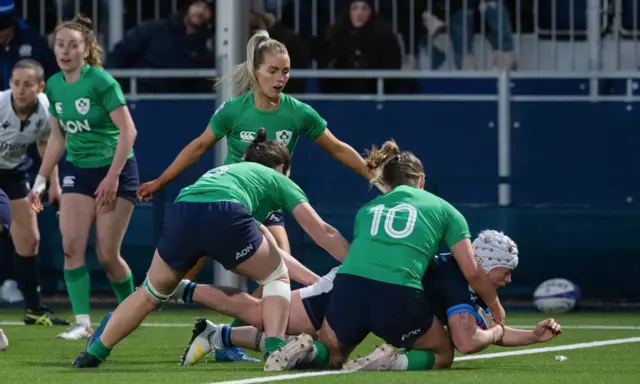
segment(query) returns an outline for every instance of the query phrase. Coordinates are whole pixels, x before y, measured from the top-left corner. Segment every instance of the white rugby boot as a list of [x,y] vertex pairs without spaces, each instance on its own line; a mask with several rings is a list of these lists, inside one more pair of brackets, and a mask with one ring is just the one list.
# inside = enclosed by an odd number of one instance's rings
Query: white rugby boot
[[397,358],[396,350],[391,345],[386,344],[376,347],[376,350],[367,356],[358,358],[348,362],[343,366],[343,370],[354,371],[384,371],[393,370],[393,366]]
[[180,360],[180,365],[187,366],[193,365],[199,361],[209,353],[217,349],[223,349],[222,340],[219,330],[220,330],[221,326],[203,318],[198,318],[195,323],[191,339]]
[[314,349],[313,344],[314,340],[311,336],[304,333],[295,337],[283,347],[272,353],[267,357],[264,369],[266,372],[290,370],[302,362],[308,362]]
[[68,330],[57,335],[57,338],[65,340],[76,340],[87,339],[94,333],[93,329],[82,324],[72,324]]

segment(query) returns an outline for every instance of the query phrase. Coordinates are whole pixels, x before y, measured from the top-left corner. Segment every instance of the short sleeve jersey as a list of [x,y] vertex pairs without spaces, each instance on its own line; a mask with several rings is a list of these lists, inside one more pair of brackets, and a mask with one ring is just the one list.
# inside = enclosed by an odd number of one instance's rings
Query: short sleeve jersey
[[449,247],[461,240],[470,237],[468,225],[462,214],[446,201],[426,191],[408,186],[398,186],[391,191],[378,197],[361,208],[356,215],[353,240],[348,255],[338,273],[355,275],[386,283],[400,285],[422,290],[422,279],[429,264],[443,241]]
[[229,100],[220,105],[210,120],[209,124],[214,135],[219,139],[226,137],[228,150],[225,165],[240,162],[250,143],[254,140],[259,129],[264,128],[267,134],[267,140],[276,140],[285,146],[292,155],[301,134],[306,133],[312,141],[323,135],[328,123],[310,106],[283,93],[282,92],[280,105],[275,110],[262,110],[257,108],[254,103],[253,92],[249,92]]
[[45,140],[49,137],[51,130],[49,120],[50,115],[48,110],[49,103],[45,94],[41,92],[35,101],[35,106],[32,113],[25,120],[21,120],[16,113],[12,104],[12,90],[0,91],[0,170],[7,170],[14,169],[20,166],[26,155],[29,146],[39,140]]
[[225,165],[212,169],[202,176],[193,184],[181,190],[175,202],[213,202],[226,201],[239,203],[245,206],[254,216],[258,210],[267,209],[275,211],[283,208],[290,212],[299,204],[308,201],[306,195],[291,179],[275,170],[257,163],[247,162]]
[[[106,166],[111,164],[114,156],[120,132],[110,118],[110,113],[120,106],[126,104],[126,100],[118,83],[111,75],[102,69],[94,66],[84,65],[79,79],[73,83],[66,83],[62,71],[51,77],[47,83],[45,91],[50,103],[50,112],[57,120],[67,136],[67,161],[80,168],[89,168]],[[134,157],[133,148],[129,154],[129,158]]]

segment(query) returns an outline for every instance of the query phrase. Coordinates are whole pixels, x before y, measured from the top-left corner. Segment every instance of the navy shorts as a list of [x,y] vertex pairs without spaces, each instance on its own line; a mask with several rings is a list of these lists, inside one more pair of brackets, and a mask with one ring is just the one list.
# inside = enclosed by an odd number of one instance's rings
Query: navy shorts
[[[78,167],[67,161],[60,178],[62,189],[62,193],[74,193],[89,196],[95,199],[95,192],[102,181],[108,173],[110,166],[91,168],[82,168]],[[135,156],[127,160],[120,175],[117,196],[130,201],[135,204],[138,202],[136,192],[140,185],[137,161]]]
[[437,256],[429,267],[423,280],[423,286],[430,304],[436,317],[445,325],[448,323],[448,318],[462,312],[472,313],[476,318],[478,325],[485,328],[483,321],[476,309],[477,305],[485,306],[475,293],[470,288],[462,272],[451,254],[442,254]]
[[262,223],[263,225],[268,227],[271,226],[280,226],[284,227],[285,226],[284,215],[282,210],[278,210],[278,211],[271,212],[267,217]]
[[0,170],[0,187],[4,192],[8,196],[9,200],[16,200],[25,198],[28,194],[30,190],[30,181],[26,171],[10,169],[12,170]]
[[232,202],[176,202],[167,213],[164,220],[162,235],[157,248],[160,257],[173,269],[180,272],[185,272],[191,269],[201,257],[208,256],[217,261],[227,270],[232,270],[252,256],[257,250],[263,241],[263,237],[254,218],[243,204]]
[[430,309],[426,296],[422,290],[398,285],[385,283],[357,276],[345,274],[338,274],[335,279],[330,301],[326,314],[327,321],[335,333],[340,343],[348,347],[353,347],[359,344],[371,332],[396,348],[411,348],[414,342],[427,332],[432,326],[434,317]]
[[11,222],[12,221],[11,206],[10,200],[6,193],[0,187],[0,224],[4,229],[0,235],[0,238],[8,236],[9,231]]
[[315,330],[320,330],[328,308],[330,301],[330,293],[328,292],[313,296],[307,297],[302,299],[302,302],[308,316]]

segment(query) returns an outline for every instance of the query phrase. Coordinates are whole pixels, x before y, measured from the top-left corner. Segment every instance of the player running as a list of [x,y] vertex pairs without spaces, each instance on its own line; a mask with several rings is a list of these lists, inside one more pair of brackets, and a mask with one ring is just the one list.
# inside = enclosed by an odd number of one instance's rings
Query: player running
[[[299,336],[282,348],[270,354],[266,361],[265,370],[272,371],[288,370],[303,364],[319,368],[340,368],[353,350],[371,331],[393,346],[407,348],[406,352],[396,359],[398,370],[424,370],[450,367],[453,361],[453,351],[448,335],[434,313],[423,289],[422,279],[442,240],[451,250],[468,282],[489,305],[497,321],[503,322],[504,311],[497,297],[496,290],[476,261],[471,246],[469,229],[465,219],[453,206],[423,189],[425,180],[423,165],[411,152],[401,152],[395,141],[387,141],[379,150],[374,147],[368,154],[367,164],[374,174],[373,183],[378,179],[388,192],[365,205],[357,212],[354,228],[354,239],[344,263],[337,273],[330,302],[316,343],[309,334]],[[493,332],[501,333],[500,325]]]
[[63,174],[60,223],[64,254],[64,277],[75,318],[75,324],[57,337],[67,340],[76,340],[89,337],[92,333],[90,317],[90,278],[85,262],[85,252],[91,227],[95,221],[96,251],[99,261],[105,270],[117,298],[121,302],[135,290],[130,268],[120,254],[121,245],[136,201],[135,193],[139,185],[137,162],[132,149],[137,133],[119,84],[102,68],[100,59],[102,51],[96,40],[91,21],[77,15],[73,20],[63,22],[56,27],[54,52],[61,71],[49,79],[45,89],[50,105],[52,131],[44,158],[30,195],[34,209],[42,210],[40,196],[52,172],[66,148],[66,168]]
[[266,333],[265,347],[267,351],[273,351],[283,346],[291,298],[288,270],[281,255],[282,251],[266,228],[255,220],[254,214],[265,207],[275,210],[283,208],[291,212],[305,232],[330,254],[342,262],[350,246],[339,232],[323,221],[312,208],[302,190],[289,177],[290,155],[286,148],[276,141],[266,142],[266,134],[262,130],[245,155],[245,162],[218,167],[208,172],[192,185],[182,189],[166,218],[163,233],[143,287],[120,304],[108,321],[101,336],[75,359],[75,367],[97,367],[106,359],[115,345],[140,325],[144,318],[160,304],[169,300],[186,272],[203,256],[209,256],[221,263],[225,268],[258,281],[263,290],[263,302],[262,319]]
[[[14,265],[19,287],[24,296],[25,308],[24,323],[28,325],[69,325],[68,321],[54,317],[49,309],[42,305],[39,289],[40,282],[36,257],[38,253],[40,236],[36,214],[30,207],[27,197],[29,192],[30,184],[27,169],[29,165],[27,151],[29,146],[36,142],[41,158],[44,154],[51,130],[49,122],[49,102],[42,92],[44,88],[44,69],[37,61],[24,59],[17,62],[11,73],[10,89],[0,93],[0,118],[3,124],[0,130],[0,186],[11,201],[11,209],[13,213],[13,222],[11,228],[11,237],[14,244],[16,256]],[[48,190],[49,203],[57,202],[60,197],[60,187],[58,181],[58,170],[55,166],[51,174],[50,186]],[[5,255],[2,257],[13,257],[13,255]]]
[[[268,31],[260,30],[252,36],[247,45],[247,61],[235,67],[230,75],[218,82],[218,85],[224,82],[232,83],[242,94],[221,104],[211,118],[204,132],[185,147],[170,166],[155,180],[143,184],[137,194],[144,199],[150,199],[153,193],[162,189],[178,175],[194,163],[210,148],[223,138],[227,138],[228,151],[224,164],[238,163],[260,128],[265,128],[269,140],[276,140],[285,146],[292,155],[300,137],[304,133],[337,160],[368,180],[369,176],[364,160],[352,147],[336,138],[327,127],[327,122],[310,106],[287,95],[283,91],[290,77],[290,57],[284,44],[269,37]],[[281,211],[272,212],[267,211],[259,213],[256,217],[267,217],[262,223],[270,230],[280,248],[290,254],[290,246],[285,227],[284,218]],[[216,351],[217,361],[231,361],[235,360],[252,361],[241,350],[233,351]],[[186,276],[194,281],[204,263],[204,259]],[[307,269],[305,285],[311,284],[318,279],[317,275]]]

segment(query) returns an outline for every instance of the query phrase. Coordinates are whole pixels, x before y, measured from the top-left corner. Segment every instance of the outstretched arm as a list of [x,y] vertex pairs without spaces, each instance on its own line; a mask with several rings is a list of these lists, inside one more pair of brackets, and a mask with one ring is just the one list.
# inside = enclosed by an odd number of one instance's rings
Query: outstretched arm
[[562,333],[561,326],[552,318],[548,318],[538,323],[534,330],[523,330],[505,326],[504,329],[504,335],[499,345],[510,347],[524,346],[539,343],[546,342],[554,338]]
[[321,247],[339,261],[343,262],[347,255],[349,248],[349,244],[343,236],[333,227],[324,221],[311,206],[309,203],[304,202],[297,205],[292,212],[297,221],[306,233]]
[[370,179],[369,171],[368,171],[365,160],[361,157],[359,153],[349,145],[341,141],[332,134],[329,129],[325,129],[323,134],[315,140],[316,144],[329,153],[338,161],[350,168],[363,177],[368,180]]

